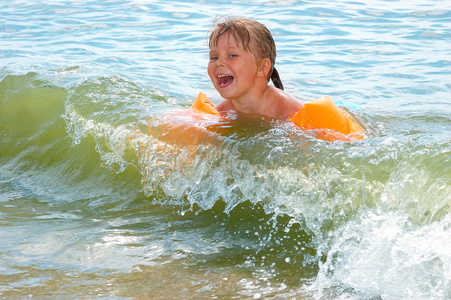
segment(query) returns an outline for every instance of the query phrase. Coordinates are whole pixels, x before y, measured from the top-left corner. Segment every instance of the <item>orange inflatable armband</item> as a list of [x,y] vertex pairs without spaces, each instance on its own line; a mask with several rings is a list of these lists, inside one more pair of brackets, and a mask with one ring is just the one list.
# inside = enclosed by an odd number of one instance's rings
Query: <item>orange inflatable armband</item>
[[[317,138],[328,141],[337,141],[335,140],[350,141],[361,140],[364,136],[364,131],[356,121],[351,116],[341,109],[327,96],[317,99],[312,100],[304,105],[290,120],[303,129],[312,134]],[[214,106],[204,93],[200,92],[190,109],[192,112],[217,116],[221,116]]]
[[191,109],[197,112],[214,115],[216,116],[220,116],[219,112],[217,111],[215,107],[211,102],[206,96],[204,93],[200,92],[191,107]]
[[[309,102],[304,104],[302,108],[290,119],[292,121],[298,126],[305,129],[314,131],[316,137],[324,140],[331,141],[339,140],[350,141],[361,140],[364,136],[364,131],[356,121],[352,117],[342,110],[327,96],[318,99],[314,99]],[[334,134],[333,131],[340,132]]]

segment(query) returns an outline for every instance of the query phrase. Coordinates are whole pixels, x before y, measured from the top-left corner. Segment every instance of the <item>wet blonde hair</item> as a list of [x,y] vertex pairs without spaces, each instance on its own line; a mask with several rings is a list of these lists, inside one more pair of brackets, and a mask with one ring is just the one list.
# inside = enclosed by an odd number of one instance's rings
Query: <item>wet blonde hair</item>
[[214,20],[214,25],[209,34],[209,46],[210,48],[217,46],[220,37],[226,33],[229,33],[234,39],[236,43],[242,46],[245,50],[250,52],[255,56],[257,61],[260,62],[265,58],[269,58],[271,65],[271,69],[269,73],[268,82],[270,78],[276,87],[283,90],[283,85],[276,69],[274,68],[276,56],[276,48],[274,40],[270,32],[265,25],[253,20],[243,18],[219,17]]

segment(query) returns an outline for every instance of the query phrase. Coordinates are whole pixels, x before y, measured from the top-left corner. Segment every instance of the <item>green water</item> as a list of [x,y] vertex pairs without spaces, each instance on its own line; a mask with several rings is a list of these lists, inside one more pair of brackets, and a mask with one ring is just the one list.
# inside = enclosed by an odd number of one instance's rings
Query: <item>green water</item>
[[[157,106],[166,99],[120,78],[102,78],[86,81],[70,89],[59,87],[39,78],[37,73],[5,77],[1,83],[1,176],[2,297],[25,295],[57,296],[162,298],[243,297],[309,297],[314,293],[303,287],[320,277],[343,276],[343,271],[360,261],[360,267],[368,268],[373,265],[398,264],[399,272],[412,269],[421,274],[425,289],[446,280],[446,265],[442,259],[448,255],[450,187],[450,144],[444,136],[432,137],[418,129],[401,137],[381,134],[357,143],[331,143],[320,141],[278,123],[253,122],[228,124],[228,135],[218,135],[219,145],[180,146],[163,143],[146,133],[148,118],[139,106],[143,98]],[[387,119],[393,124],[412,124],[420,128],[425,122],[430,131],[450,125],[449,119],[437,118]],[[419,256],[415,262],[402,261],[402,255]],[[416,244],[423,239],[427,247]]]

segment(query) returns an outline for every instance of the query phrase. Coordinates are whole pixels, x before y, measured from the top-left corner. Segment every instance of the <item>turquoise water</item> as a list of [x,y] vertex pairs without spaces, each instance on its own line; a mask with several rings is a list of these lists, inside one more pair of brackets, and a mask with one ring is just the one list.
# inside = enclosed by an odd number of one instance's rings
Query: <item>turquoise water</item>
[[[14,0],[0,6],[0,294],[1,298],[254,299],[451,299],[451,5],[441,1],[236,1],[151,1],[43,2]],[[287,91],[303,102],[326,94],[349,110],[364,124],[368,139],[353,143],[319,141],[279,122],[264,120],[238,120],[229,124],[208,124],[215,130],[208,143],[197,145],[169,145],[148,133],[160,130],[167,112],[188,108],[200,90],[216,104],[221,100],[209,80],[206,70],[208,55],[206,37],[215,16],[223,14],[248,17],[264,22],[274,35],[278,50],[276,64]]]

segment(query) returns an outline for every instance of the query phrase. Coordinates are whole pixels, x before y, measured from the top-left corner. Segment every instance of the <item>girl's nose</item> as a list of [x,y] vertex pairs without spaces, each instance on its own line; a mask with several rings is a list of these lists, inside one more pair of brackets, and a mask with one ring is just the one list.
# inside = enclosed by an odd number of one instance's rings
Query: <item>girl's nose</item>
[[224,67],[226,65],[224,60],[222,59],[218,59],[217,64],[216,62],[216,67]]

